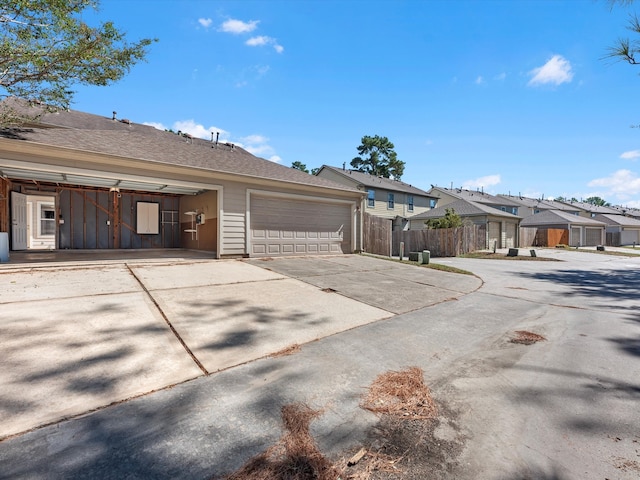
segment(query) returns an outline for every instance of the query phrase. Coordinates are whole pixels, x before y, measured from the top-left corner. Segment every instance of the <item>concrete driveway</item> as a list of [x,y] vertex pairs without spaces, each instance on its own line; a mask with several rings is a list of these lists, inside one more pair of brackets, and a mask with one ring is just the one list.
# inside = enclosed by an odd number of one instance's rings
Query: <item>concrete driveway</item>
[[455,275],[363,256],[313,257],[247,261],[168,258],[91,261],[90,255],[77,262],[67,255],[64,263],[13,263],[0,266],[0,439],[53,423],[272,354],[294,344],[302,344],[359,326],[455,298],[477,289],[482,282],[476,277]]

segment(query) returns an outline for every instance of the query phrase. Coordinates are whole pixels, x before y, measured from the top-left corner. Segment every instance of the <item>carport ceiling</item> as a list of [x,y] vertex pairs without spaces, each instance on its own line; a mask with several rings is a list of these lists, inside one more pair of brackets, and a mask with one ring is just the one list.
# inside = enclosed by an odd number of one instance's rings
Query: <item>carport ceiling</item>
[[209,189],[204,185],[192,185],[167,179],[150,179],[146,177],[135,177],[119,178],[111,173],[105,173],[100,176],[92,176],[73,173],[62,173],[0,166],[0,176],[15,179],[29,180],[53,183],[96,187],[115,188],[126,190],[143,191],[187,195],[194,195]]

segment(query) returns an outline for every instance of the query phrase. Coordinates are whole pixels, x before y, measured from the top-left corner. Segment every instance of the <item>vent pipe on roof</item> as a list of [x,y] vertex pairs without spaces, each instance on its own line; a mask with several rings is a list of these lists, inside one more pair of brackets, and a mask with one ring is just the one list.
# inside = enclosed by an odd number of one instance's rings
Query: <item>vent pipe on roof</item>
[[112,120],[116,121],[114,120],[116,120],[117,113],[118,112],[114,111],[112,113]]
[[219,132],[216,132],[216,140],[215,142],[217,147],[218,143],[219,137]]
[[343,162],[343,171],[346,170],[346,162]]

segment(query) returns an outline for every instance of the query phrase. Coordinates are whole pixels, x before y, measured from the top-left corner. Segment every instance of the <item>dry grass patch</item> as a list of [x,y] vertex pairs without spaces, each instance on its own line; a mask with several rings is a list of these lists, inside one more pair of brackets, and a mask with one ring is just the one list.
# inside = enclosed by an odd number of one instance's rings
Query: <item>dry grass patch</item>
[[513,343],[521,344],[526,345],[530,345],[541,341],[545,341],[547,339],[543,336],[529,331],[520,330],[514,332],[515,336],[509,340]]
[[430,391],[424,381],[422,369],[416,367],[411,367],[405,370],[387,372],[378,376],[371,385],[361,404],[362,408],[377,413],[414,419],[431,419],[437,417],[437,407],[431,396]]
[[278,443],[252,459],[239,470],[226,477],[227,480],[337,480],[341,472],[326,458],[322,455],[309,431],[311,421],[320,415],[321,411],[314,410],[304,404],[292,404],[283,406],[281,411],[283,425],[285,432]]

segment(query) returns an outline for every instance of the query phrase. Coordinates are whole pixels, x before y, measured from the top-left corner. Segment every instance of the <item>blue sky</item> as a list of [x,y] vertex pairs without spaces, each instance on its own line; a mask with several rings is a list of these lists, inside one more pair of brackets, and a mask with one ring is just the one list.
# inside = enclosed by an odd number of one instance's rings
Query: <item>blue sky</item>
[[536,1],[270,0],[207,1],[183,0],[102,0],[98,18],[112,21],[132,39],[156,36],[160,41],[151,46],[147,62],[136,65],[124,79],[109,87],[79,87],[72,108],[110,117],[114,109],[120,118],[188,132],[210,140],[212,131],[262,157],[290,166],[296,160],[309,167],[349,165],[364,134],[387,136],[406,167],[402,180],[427,191],[432,184],[548,198],[560,195],[581,199],[597,195],[614,204],[640,207],[640,137],[638,101],[640,67],[604,59],[616,39],[633,35],[625,29],[634,5],[611,7],[605,0]]

